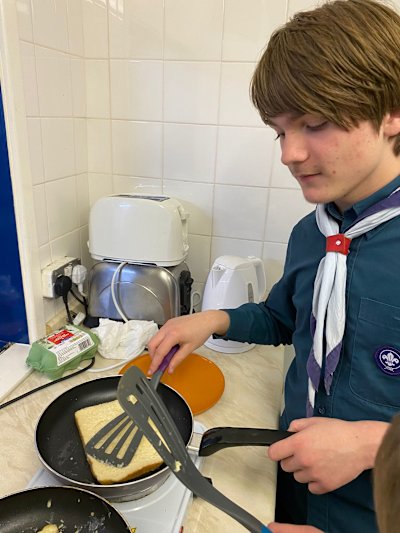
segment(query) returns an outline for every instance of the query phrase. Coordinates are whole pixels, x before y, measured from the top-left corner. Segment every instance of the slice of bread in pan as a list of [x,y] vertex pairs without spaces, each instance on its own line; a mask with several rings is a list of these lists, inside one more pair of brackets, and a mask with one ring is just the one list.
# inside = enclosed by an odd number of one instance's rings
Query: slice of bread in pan
[[[142,475],[157,469],[163,462],[160,456],[147,439],[143,437],[139,446],[134,456],[128,465],[123,467],[119,467],[100,461],[85,453],[93,475],[100,484],[113,484],[132,480]],[[82,442],[85,446],[91,438],[93,436],[110,421],[121,414],[123,410],[118,401],[114,400],[109,402],[87,407],[79,410],[75,412],[75,421],[79,431]]]

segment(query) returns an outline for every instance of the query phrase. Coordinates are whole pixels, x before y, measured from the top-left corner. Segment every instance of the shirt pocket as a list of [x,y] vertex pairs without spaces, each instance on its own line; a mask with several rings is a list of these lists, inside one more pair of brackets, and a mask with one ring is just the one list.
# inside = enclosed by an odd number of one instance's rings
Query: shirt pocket
[[400,307],[390,305],[370,299],[362,298],[359,311],[352,354],[350,377],[350,389],[354,394],[371,403],[393,407],[400,407],[400,375],[387,375],[378,365],[375,358],[375,354],[379,348],[389,347],[400,353]]

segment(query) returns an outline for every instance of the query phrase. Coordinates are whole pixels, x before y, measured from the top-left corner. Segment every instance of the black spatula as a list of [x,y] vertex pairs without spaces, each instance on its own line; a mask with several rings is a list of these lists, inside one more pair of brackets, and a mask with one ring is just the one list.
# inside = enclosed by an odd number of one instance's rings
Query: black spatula
[[[210,484],[202,475],[193,463],[179,432],[164,403],[150,385],[144,374],[136,367],[131,367],[123,376],[118,384],[117,398],[123,408],[137,425],[178,479],[195,494],[217,507],[235,519],[249,531],[255,533],[271,533],[270,529],[264,525],[256,518],[229,499]],[[157,433],[149,423],[149,417],[162,438]]]
[[[92,437],[88,442],[85,447],[86,452],[93,457],[103,462],[120,467],[126,466],[130,463],[140,444],[143,434],[129,416],[125,412],[120,415],[109,422]],[[154,391],[156,391],[162,376],[179,347],[176,344],[165,357],[149,381],[149,383]]]

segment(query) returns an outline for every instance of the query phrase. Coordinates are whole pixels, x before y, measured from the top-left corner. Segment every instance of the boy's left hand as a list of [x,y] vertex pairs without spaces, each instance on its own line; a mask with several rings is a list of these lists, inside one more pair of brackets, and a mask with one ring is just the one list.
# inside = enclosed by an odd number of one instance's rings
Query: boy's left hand
[[307,483],[310,491],[315,494],[322,494],[336,489],[355,479],[363,471],[373,467],[377,450],[388,426],[387,422],[361,421],[352,422],[336,419],[316,417],[293,420],[288,429],[296,434],[277,442],[269,447],[268,454],[272,460],[280,461],[282,469],[287,472],[293,472],[294,478],[301,483]]

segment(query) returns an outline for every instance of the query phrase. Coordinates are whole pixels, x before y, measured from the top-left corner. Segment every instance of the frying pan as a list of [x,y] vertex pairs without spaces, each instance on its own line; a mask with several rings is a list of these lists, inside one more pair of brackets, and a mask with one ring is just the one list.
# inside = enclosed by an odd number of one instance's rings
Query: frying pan
[[[61,480],[64,484],[73,485],[96,493],[112,502],[121,502],[140,498],[152,492],[161,486],[170,474],[169,468],[164,464],[156,470],[132,481],[109,485],[101,485],[92,476],[74,418],[75,411],[93,405],[117,399],[117,389],[121,376],[111,376],[90,381],[77,386],[67,391],[53,401],[42,414],[36,427],[36,446],[39,457],[45,468]],[[232,446],[269,445],[290,435],[289,432],[276,430],[243,428],[212,428],[204,433],[199,447],[189,445],[193,432],[193,418],[190,408],[181,395],[167,385],[160,383],[157,391],[176,424],[185,446],[194,449],[202,456],[210,455],[223,448]]]
[[[114,400],[117,396],[117,385],[122,376],[111,376],[86,382],[70,389],[55,399],[44,411],[40,417],[36,429],[36,447],[39,458],[46,469],[61,480],[63,484],[73,485],[93,492],[113,502],[127,501],[143,497],[160,487],[170,474],[169,468],[165,465],[152,472],[134,480],[111,485],[102,485],[95,480],[91,473],[75,421],[74,416],[75,411],[93,405]],[[169,411],[176,421],[184,442],[188,443],[192,434],[193,421],[190,409],[183,398],[175,391],[165,384],[159,383],[158,392],[166,404]]]
[[114,507],[102,498],[88,491],[69,487],[44,487],[21,491],[7,496],[0,500],[0,533],[33,533],[38,531],[48,524],[63,525],[62,532],[67,533],[89,533],[95,531],[99,533],[127,533],[131,531],[127,523]]

